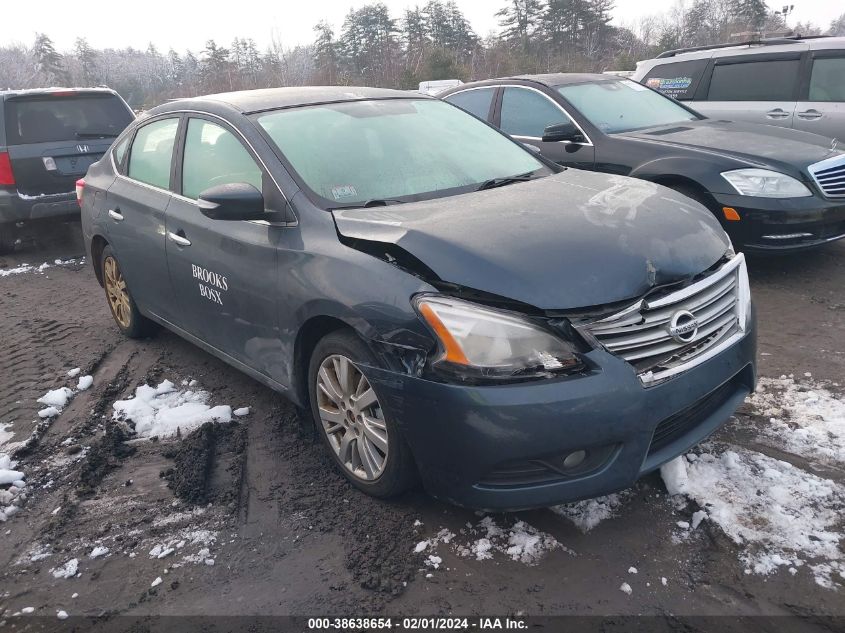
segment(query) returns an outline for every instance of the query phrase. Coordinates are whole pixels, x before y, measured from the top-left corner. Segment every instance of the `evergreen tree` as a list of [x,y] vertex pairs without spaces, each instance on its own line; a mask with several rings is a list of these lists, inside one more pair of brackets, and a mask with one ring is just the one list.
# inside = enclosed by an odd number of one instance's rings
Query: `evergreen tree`
[[62,56],[56,51],[51,38],[44,34],[38,33],[35,40],[34,47],[34,54],[37,70],[46,76],[47,80],[56,83],[64,83],[67,79],[67,73],[64,67]]
[[314,59],[320,78],[317,82],[329,85],[337,84],[338,79],[338,63],[337,44],[334,37],[334,31],[326,21],[322,21],[313,27],[317,37],[314,43]]
[[98,56],[97,52],[90,46],[85,38],[77,38],[74,47],[74,53],[80,65],[82,83],[86,86],[94,86],[97,82],[97,64]]
[[494,14],[500,18],[499,24],[502,28],[501,38],[506,41],[520,46],[527,55],[531,49],[532,39],[537,31],[542,17],[543,6],[540,0],[509,0],[508,4]]

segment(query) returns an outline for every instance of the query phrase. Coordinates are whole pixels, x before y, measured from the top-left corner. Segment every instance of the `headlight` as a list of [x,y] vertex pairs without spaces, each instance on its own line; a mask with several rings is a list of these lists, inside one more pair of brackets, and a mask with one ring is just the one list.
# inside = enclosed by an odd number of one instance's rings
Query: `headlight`
[[725,172],[721,174],[734,188],[740,195],[779,198],[787,198],[811,196],[812,192],[803,184],[795,178],[774,171],[763,169],[742,169]]
[[432,365],[464,379],[493,379],[542,377],[579,369],[583,366],[576,355],[574,345],[524,318],[514,314],[485,307],[449,297],[422,294],[414,300],[414,306],[436,336],[439,344],[439,355]]

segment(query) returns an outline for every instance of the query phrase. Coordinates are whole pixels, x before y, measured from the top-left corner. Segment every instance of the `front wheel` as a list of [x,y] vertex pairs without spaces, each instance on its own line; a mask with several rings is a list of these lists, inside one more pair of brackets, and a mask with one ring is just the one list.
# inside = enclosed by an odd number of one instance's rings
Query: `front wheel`
[[341,473],[357,487],[372,496],[389,497],[401,493],[412,486],[416,478],[416,469],[409,449],[398,428],[385,412],[373,387],[358,365],[374,363],[371,353],[353,332],[337,331],[328,335],[319,342],[312,355],[309,368],[309,392],[312,415],[318,431]]
[[142,338],[150,334],[154,329],[154,324],[141,314],[132,298],[118,262],[110,246],[106,246],[101,256],[101,276],[108,304],[112,315],[121,332],[130,338]]

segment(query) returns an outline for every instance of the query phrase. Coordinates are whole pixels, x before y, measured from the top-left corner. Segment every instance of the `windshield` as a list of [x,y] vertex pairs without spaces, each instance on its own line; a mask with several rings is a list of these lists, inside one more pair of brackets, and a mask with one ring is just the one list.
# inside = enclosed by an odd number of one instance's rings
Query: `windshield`
[[10,99],[6,103],[6,128],[9,144],[18,144],[65,141],[103,137],[117,137],[133,119],[133,115],[120,99],[113,95],[86,95],[51,95]]
[[700,119],[697,116],[668,98],[633,81],[610,81],[562,86],[557,88],[558,92],[572,104],[586,118],[601,131],[611,134]]
[[437,100],[394,99],[336,103],[275,111],[257,115],[257,120],[307,187],[325,201],[321,205],[327,208],[358,205],[381,200],[389,202],[426,199],[473,190],[490,180],[532,173],[538,175],[552,172],[529,152],[503,135],[456,107]]

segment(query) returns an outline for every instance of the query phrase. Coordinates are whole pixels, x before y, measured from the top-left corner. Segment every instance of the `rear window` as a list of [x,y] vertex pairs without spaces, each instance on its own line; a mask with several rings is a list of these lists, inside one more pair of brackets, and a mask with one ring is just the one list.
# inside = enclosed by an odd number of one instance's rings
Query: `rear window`
[[448,102],[453,104],[483,120],[487,120],[495,88],[488,88],[472,89],[450,95],[444,98]]
[[692,99],[710,59],[700,59],[687,61],[661,64],[653,68],[645,76],[642,83],[658,91],[667,96],[680,100],[688,100]]
[[120,99],[112,95],[75,96],[51,96],[10,99],[6,101],[6,127],[7,141],[10,145],[74,140],[118,136],[132,120],[132,115]]
[[794,101],[796,84],[799,73],[799,59],[792,60],[776,60],[727,64],[718,64],[714,67],[708,97],[709,101]]
[[818,58],[814,60],[811,77],[809,92],[809,101],[845,102],[845,56],[835,58]]

